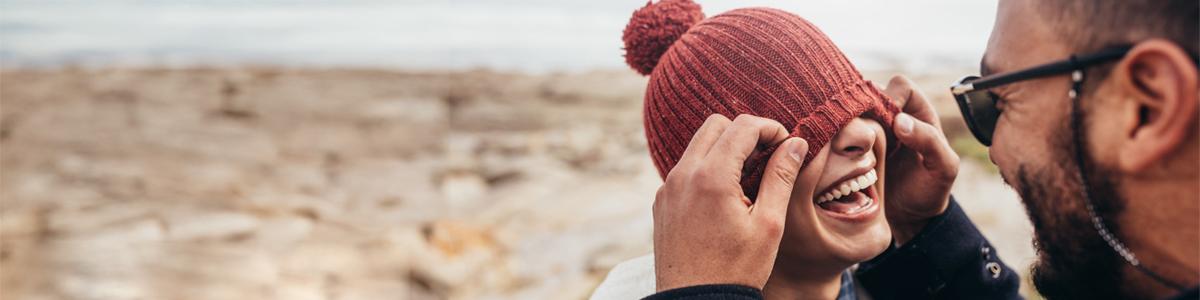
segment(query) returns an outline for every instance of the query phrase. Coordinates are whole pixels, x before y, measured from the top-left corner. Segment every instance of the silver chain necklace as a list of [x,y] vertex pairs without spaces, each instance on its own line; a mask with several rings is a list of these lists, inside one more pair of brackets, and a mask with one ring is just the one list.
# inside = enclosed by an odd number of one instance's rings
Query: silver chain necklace
[[[1103,220],[1096,211],[1089,193],[1089,183],[1084,168],[1083,150],[1085,146],[1082,141],[1079,130],[1082,120],[1079,105],[1080,92],[1084,77],[1083,70],[1078,68],[1071,73],[1072,87],[1068,93],[1073,106],[1071,117],[1072,127],[1075,146],[1076,174],[1081,185],[1080,192],[1093,226],[1104,241],[1128,263],[1136,269],[1162,284],[1177,290],[1185,290],[1185,286],[1171,281],[1143,266],[1131,250],[1126,247],[1104,224]],[[1071,56],[1071,61],[1075,62],[1075,57]]]

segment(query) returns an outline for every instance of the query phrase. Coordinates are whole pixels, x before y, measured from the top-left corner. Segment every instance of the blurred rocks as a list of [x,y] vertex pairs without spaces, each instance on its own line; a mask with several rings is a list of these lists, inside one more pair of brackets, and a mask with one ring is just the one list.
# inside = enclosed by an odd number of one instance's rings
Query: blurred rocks
[[169,217],[165,221],[168,239],[174,241],[217,240],[238,238],[247,235],[260,226],[258,218],[247,214],[232,212],[219,212],[215,213],[201,212],[188,212]]
[[[0,70],[0,299],[584,299],[614,264],[651,252],[651,202],[661,179],[649,160],[642,130],[642,93],[647,79],[626,71],[533,75],[490,72],[405,72],[372,70],[236,68],[155,69],[69,69],[55,70]],[[1028,245],[1028,229],[1007,220],[1023,215],[1016,199],[971,199],[962,206],[1005,212],[1004,218],[973,215],[987,234],[1012,234],[991,239],[999,245]],[[994,175],[965,167],[955,188],[970,193],[996,194],[1004,188]],[[1004,254],[1016,267],[1027,261],[1027,246]],[[1018,232],[995,230],[995,226],[1013,227]],[[982,188],[966,181],[991,182]],[[922,78],[928,82],[954,78]]]
[[411,73],[379,71],[230,68],[226,69],[190,69],[2,71],[0,155],[0,274],[3,298],[26,299],[373,299],[584,298],[603,276],[607,266],[650,250],[647,208],[658,182],[641,141],[640,98],[645,79],[623,71],[541,76],[487,72]]

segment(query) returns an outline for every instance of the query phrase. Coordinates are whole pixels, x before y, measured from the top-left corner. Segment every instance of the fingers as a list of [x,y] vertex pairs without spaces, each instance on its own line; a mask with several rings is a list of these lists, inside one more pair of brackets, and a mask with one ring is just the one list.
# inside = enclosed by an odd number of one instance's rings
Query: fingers
[[922,156],[922,162],[925,168],[929,170],[939,172],[944,175],[948,175],[952,178],[956,175],[959,162],[959,157],[950,146],[941,130],[930,124],[920,121],[905,113],[900,113],[896,118],[893,125],[895,134],[898,141],[905,146],[912,149]]
[[[826,149],[819,149],[814,156],[810,158],[808,163],[803,166],[799,175],[797,176],[796,185],[793,189],[792,194],[790,198],[795,198],[799,197],[806,198],[812,198],[815,192],[816,187],[826,166],[830,151],[823,151]],[[829,149],[829,143],[824,146]]]
[[924,122],[931,124],[935,127],[941,129],[940,121],[932,104],[909,78],[899,75],[892,77],[884,91],[887,95],[893,99],[903,112],[911,115]]
[[789,133],[783,125],[776,121],[760,117],[748,115],[739,115],[727,129],[723,132],[707,155],[705,156],[711,167],[721,170],[740,174],[743,164],[748,157],[760,144],[771,145],[781,142],[788,138]]
[[796,180],[808,151],[808,143],[802,138],[790,138],[785,141],[772,155],[768,162],[764,175],[761,182],[757,198],[751,213],[762,215],[768,218],[776,218],[781,221],[785,218],[787,208]]
[[703,159],[726,129],[731,125],[732,121],[720,114],[711,114],[693,136],[687,147],[679,160],[681,165],[686,161],[693,161]]

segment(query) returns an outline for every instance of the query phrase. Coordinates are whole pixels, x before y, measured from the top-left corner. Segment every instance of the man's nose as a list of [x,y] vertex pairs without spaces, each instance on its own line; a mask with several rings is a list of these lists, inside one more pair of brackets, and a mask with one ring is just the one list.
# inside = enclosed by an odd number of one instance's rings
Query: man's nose
[[861,156],[870,151],[876,139],[876,131],[872,129],[866,121],[862,119],[856,118],[846,125],[838,134],[832,142],[832,149],[836,154],[852,158]]

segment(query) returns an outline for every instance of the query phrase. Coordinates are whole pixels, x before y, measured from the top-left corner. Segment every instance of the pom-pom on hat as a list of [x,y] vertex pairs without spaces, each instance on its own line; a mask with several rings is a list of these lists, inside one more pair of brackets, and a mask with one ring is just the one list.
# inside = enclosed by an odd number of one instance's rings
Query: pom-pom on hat
[[626,53],[625,57],[628,65],[643,75],[650,75],[663,53],[693,25],[704,19],[704,15],[699,5],[690,1],[669,1],[661,1],[657,4],[649,3],[644,7],[636,11],[623,32]]
[[[806,139],[810,146],[805,165],[852,119],[861,116],[874,118],[890,131],[891,118],[900,110],[857,70],[837,47],[816,27],[801,17],[778,9],[764,8],[737,9],[705,19],[699,5],[689,0],[663,0],[656,3],[652,2],[634,12],[623,34],[626,61],[635,71],[650,76],[644,98],[644,124],[650,152],[660,176],[664,177],[677,163],[692,137],[710,114],[721,114],[731,119],[742,113],[776,120],[791,130],[791,135]],[[745,164],[741,184],[749,199],[755,199],[766,163],[775,146],[752,153]]]

